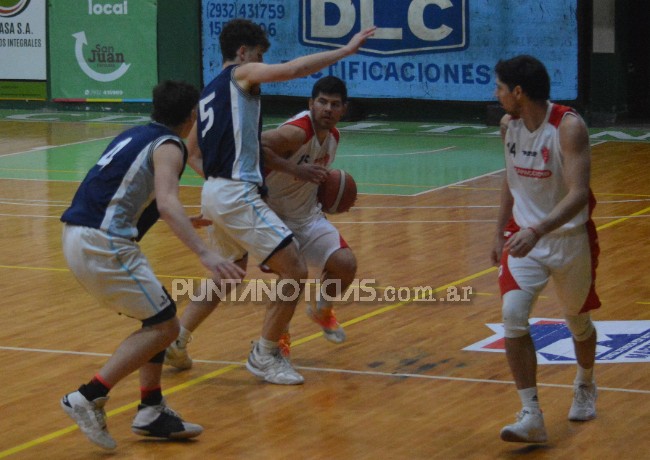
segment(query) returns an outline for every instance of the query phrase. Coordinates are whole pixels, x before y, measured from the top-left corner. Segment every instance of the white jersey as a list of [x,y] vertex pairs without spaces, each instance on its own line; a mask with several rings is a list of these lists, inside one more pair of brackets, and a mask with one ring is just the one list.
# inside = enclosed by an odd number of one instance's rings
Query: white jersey
[[[506,168],[508,184],[514,199],[513,216],[516,223],[522,228],[538,225],[568,193],[564,175],[562,152],[559,139],[559,124],[565,116],[579,116],[570,107],[549,103],[545,120],[537,130],[530,132],[520,118],[513,118],[509,121],[505,137],[505,146]],[[590,202],[569,221],[557,229],[552,233],[561,233],[585,224],[590,219],[590,211],[595,204],[592,193]]]
[[[286,173],[277,171],[270,171],[265,180],[268,190],[267,202],[271,209],[277,213],[280,218],[302,222],[307,221],[320,214],[320,205],[317,199],[318,184],[299,180]],[[304,130],[306,134],[305,142],[288,160],[298,165],[305,163],[318,164],[328,168],[334,160],[340,136],[338,129],[332,128],[322,143],[316,138],[310,111],[303,111],[284,123],[298,127]]]

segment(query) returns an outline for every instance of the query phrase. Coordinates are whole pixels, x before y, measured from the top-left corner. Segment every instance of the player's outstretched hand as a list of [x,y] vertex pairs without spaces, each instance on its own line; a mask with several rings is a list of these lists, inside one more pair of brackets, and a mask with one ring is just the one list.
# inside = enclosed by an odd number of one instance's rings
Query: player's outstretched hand
[[348,55],[356,53],[359,49],[366,41],[369,37],[373,36],[377,28],[378,27],[374,26],[356,33],[352,38],[345,47]]
[[312,183],[319,184],[324,181],[327,176],[328,170],[324,166],[304,163],[297,168],[295,173],[295,177],[303,181]]
[[526,229],[522,229],[509,238],[507,242],[505,243],[504,248],[511,256],[518,258],[524,257],[531,251],[538,241],[539,237],[535,231],[528,228]]
[[201,257],[201,261],[205,267],[209,269],[213,273],[215,282],[218,282],[222,280],[233,280],[237,282],[241,281],[245,274],[244,270],[234,263],[220,256],[216,251],[210,250]]

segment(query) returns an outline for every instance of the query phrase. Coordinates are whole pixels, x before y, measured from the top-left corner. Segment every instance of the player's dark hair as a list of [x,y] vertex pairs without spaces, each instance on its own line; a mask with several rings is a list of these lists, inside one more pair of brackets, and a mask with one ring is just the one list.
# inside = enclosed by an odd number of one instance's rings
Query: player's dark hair
[[550,95],[550,78],[544,64],[534,57],[527,55],[521,55],[505,60],[500,60],[495,67],[495,71],[500,81],[507,85],[511,91],[517,86],[520,86],[525,94],[531,99],[537,101],[545,101],[549,99]]
[[192,111],[197,105],[200,95],[198,89],[192,85],[181,81],[165,80],[156,85],[153,90],[153,109],[151,117],[156,122],[172,127],[180,125],[191,115]]
[[233,19],[225,24],[219,37],[221,52],[224,61],[233,60],[236,58],[236,52],[242,45],[250,47],[261,46],[264,53],[270,48],[270,43],[264,30],[261,26],[245,19]]
[[312,88],[312,99],[315,99],[319,94],[332,95],[340,95],[343,103],[347,103],[347,89],[345,83],[337,77],[333,76],[325,76],[317,81]]

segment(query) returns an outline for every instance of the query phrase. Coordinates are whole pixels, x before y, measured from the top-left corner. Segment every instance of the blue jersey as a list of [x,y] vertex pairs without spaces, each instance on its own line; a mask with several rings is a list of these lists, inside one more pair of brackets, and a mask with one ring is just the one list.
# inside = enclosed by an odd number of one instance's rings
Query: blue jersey
[[147,125],[130,128],[119,135],[109,144],[97,163],[89,172],[79,187],[69,208],[63,213],[61,220],[66,223],[100,229],[112,235],[129,239],[140,240],[151,226],[158,220],[159,216],[155,200],[153,157],[154,150],[167,141],[177,142],[183,152],[183,166],[187,159],[187,152],[183,141],[166,126],[154,122]]
[[262,126],[260,96],[248,94],[238,86],[233,76],[236,65],[226,68],[203,89],[199,103],[200,109],[197,133],[203,160],[203,170],[206,178],[217,177],[249,182],[262,186],[263,180],[261,157],[261,130]]

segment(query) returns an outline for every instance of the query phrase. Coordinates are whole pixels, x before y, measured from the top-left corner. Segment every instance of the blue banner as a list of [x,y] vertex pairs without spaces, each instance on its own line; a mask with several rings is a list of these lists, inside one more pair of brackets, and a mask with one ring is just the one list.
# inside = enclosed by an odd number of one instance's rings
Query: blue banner
[[234,18],[246,18],[262,25],[269,35],[271,47],[265,55],[265,62],[272,63],[284,62],[302,55],[343,46],[357,31],[375,24],[378,30],[358,54],[349,57],[312,76],[288,82],[263,85],[263,92],[270,95],[307,96],[315,79],[328,74],[336,75],[346,81],[351,97],[370,98],[401,98],[458,101],[494,101],[494,66],[499,59],[530,53],[546,64],[552,81],[551,98],[561,100],[577,99],[578,83],[578,65],[577,0],[522,0],[518,2],[477,0],[366,0],[268,0],[228,1],[203,0],[203,75],[206,83],[219,73],[222,65],[218,37],[224,24]]

